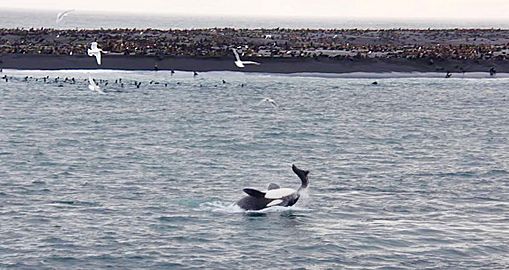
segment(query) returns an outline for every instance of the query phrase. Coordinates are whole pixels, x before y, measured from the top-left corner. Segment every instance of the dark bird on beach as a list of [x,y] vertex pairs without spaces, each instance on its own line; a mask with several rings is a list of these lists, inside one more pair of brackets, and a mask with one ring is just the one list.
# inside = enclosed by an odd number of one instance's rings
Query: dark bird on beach
[[453,75],[449,72],[447,72],[445,76],[445,78],[449,78]]
[[226,84],[226,82],[223,78],[222,83],[225,84]]
[[379,82],[376,81],[372,82],[372,85],[378,85],[378,83]]
[[497,72],[495,68],[493,67],[491,67],[489,71],[490,75],[491,76],[497,75],[496,74]]
[[193,71],[193,75],[194,77],[198,75],[199,74],[195,71]]

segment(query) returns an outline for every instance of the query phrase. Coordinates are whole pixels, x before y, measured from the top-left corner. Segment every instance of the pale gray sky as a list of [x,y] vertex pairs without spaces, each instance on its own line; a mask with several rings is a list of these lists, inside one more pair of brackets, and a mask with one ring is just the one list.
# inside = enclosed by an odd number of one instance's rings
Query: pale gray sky
[[145,13],[185,14],[198,15],[224,15],[257,16],[310,17],[378,18],[446,18],[453,19],[457,18],[491,20],[496,19],[509,19],[509,0],[139,0],[135,1],[115,0],[0,0],[0,8],[22,8],[55,10],[74,9],[86,11],[107,11]]

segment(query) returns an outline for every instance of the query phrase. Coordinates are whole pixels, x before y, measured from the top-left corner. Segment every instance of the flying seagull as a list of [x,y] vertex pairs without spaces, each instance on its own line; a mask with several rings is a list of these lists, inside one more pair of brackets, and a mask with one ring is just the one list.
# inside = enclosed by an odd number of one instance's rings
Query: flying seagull
[[57,24],[61,22],[64,18],[65,17],[70,14],[70,13],[74,11],[74,9],[70,9],[72,10],[68,10],[58,13],[57,15],[56,22]]
[[97,92],[101,94],[105,94],[95,82],[93,78],[89,75],[89,83],[88,88],[93,91]]
[[235,65],[239,68],[244,68],[246,64],[247,65],[253,64],[254,65],[260,65],[260,63],[252,61],[243,61],[241,60],[239,55],[236,49],[232,48],[232,50],[235,56]]
[[101,53],[107,53],[101,49],[97,48],[98,44],[97,42],[93,42],[91,43],[91,47],[92,48],[88,49],[88,55],[91,56],[95,56],[98,65],[101,65]]
[[270,104],[275,108],[278,108],[279,106],[273,99],[269,98],[265,98],[259,102],[258,105],[262,104],[262,103],[266,102]]

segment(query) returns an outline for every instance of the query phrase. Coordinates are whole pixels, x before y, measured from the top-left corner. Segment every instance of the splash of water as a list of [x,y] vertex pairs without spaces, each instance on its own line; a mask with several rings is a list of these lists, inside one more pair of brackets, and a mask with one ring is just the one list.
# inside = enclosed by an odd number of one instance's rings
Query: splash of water
[[229,214],[236,214],[240,213],[249,214],[263,214],[270,213],[293,212],[308,212],[313,210],[307,207],[309,199],[309,195],[307,192],[303,195],[301,192],[301,200],[295,205],[289,207],[279,206],[275,206],[258,210],[246,210],[241,208],[234,203],[217,201],[207,202],[200,204],[198,210],[201,211],[206,211],[218,213]]
[[218,201],[213,201],[211,202],[206,202],[199,205],[199,210],[220,213],[231,214],[238,213],[242,213],[246,211],[237,205],[233,203],[230,203]]
[[308,212],[312,210],[305,207],[295,205],[290,207],[279,206],[275,206],[259,210],[246,210],[241,208],[235,204],[215,201],[213,202],[207,202],[200,204],[199,210],[203,211],[207,211],[219,213],[230,214],[236,214],[240,213],[253,214],[259,213],[263,214],[268,213],[275,213],[292,211],[303,212]]

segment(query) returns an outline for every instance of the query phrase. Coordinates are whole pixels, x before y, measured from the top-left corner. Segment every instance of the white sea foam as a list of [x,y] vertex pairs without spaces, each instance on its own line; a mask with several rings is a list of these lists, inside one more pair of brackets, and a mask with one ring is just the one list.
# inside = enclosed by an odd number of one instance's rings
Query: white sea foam
[[246,210],[241,208],[234,203],[217,201],[207,202],[200,204],[198,210],[203,211],[216,212],[214,213],[234,214],[242,213],[251,214],[262,214],[269,213],[286,212],[290,211],[295,212],[295,211],[300,212],[308,212],[312,210],[306,207],[305,208],[305,204],[297,204],[291,207],[275,206],[259,210]]
[[206,202],[201,204],[200,203],[199,210],[204,211],[216,212],[221,213],[228,213],[226,214],[235,213],[241,213],[246,211],[233,203],[230,203],[218,201],[214,201],[212,202]]
[[309,212],[313,210],[311,209],[295,205],[293,206],[287,207],[279,206],[275,206],[258,210],[250,210],[244,211],[249,214],[252,213],[256,214],[257,213],[271,213],[286,212],[290,211],[295,212]]

